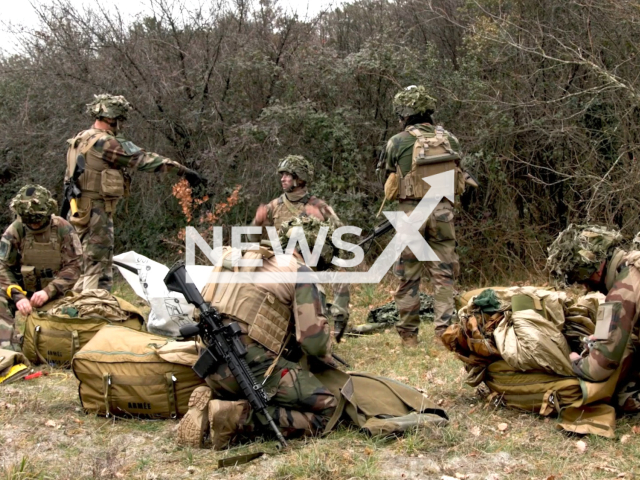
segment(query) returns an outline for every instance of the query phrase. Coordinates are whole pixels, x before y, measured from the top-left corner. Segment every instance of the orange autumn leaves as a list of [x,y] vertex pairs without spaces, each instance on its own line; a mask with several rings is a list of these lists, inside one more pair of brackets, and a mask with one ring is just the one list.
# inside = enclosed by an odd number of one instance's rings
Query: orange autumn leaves
[[[173,186],[172,191],[173,196],[177,199],[184,215],[188,223],[192,222],[195,208],[210,200],[208,194],[201,198],[193,198],[192,193],[192,189],[187,180],[182,179]],[[242,187],[241,185],[236,185],[233,191],[225,201],[215,204],[212,209],[202,214],[198,219],[199,226],[206,230],[213,226],[221,217],[229,212],[239,202],[239,193]],[[178,234],[178,238],[182,241],[186,238],[184,229]]]

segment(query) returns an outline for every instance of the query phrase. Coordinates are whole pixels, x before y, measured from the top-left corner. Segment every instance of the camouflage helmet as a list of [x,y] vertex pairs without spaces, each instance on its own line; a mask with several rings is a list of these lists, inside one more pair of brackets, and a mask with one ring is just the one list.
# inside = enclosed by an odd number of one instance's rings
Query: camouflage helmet
[[622,243],[623,237],[619,231],[600,226],[586,225],[569,225],[569,227],[560,233],[558,237],[548,249],[549,254],[546,267],[551,273],[565,279],[570,283],[584,282],[599,269],[602,262],[606,260],[613,251],[615,247]]
[[20,216],[23,222],[27,224],[36,223],[40,223],[56,212],[58,208],[57,203],[48,190],[40,185],[26,185],[20,189],[18,193],[11,201],[9,206],[12,212]]
[[[290,239],[295,233],[294,227],[301,227],[310,250],[313,251],[321,228],[325,227],[327,232],[321,252],[316,265],[309,265],[312,269],[321,271],[331,268],[331,263],[336,251],[331,239],[336,226],[330,221],[322,221],[315,217],[304,214],[301,215],[284,222],[279,229],[279,234],[280,244],[285,252]],[[299,252],[299,242],[296,246]]]
[[308,183],[313,175],[313,169],[310,163],[301,155],[289,155],[280,160],[277,171],[280,174],[284,172],[293,174],[298,178]]
[[394,112],[401,117],[405,118],[417,114],[423,114],[427,112],[433,112],[436,108],[436,100],[427,93],[425,88],[421,85],[417,86],[411,85],[402,90],[396,94],[393,100]]
[[88,104],[87,105],[87,112],[95,119],[108,118],[117,119],[119,118],[125,120],[131,107],[130,103],[126,100],[124,96],[118,95],[101,94],[97,95],[94,95],[94,101]]

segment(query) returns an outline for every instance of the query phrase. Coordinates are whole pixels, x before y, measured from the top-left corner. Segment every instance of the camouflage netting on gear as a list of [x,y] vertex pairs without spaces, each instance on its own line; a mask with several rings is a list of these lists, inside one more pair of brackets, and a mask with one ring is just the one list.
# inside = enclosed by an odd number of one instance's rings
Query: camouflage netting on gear
[[[367,323],[355,326],[350,329],[350,333],[361,334],[369,333],[387,328],[395,324],[400,320],[397,306],[394,300],[377,308],[370,310],[367,319]],[[422,322],[427,321],[431,322],[434,320],[433,297],[420,292],[420,309],[419,314]]]
[[124,96],[118,95],[100,94],[98,95],[94,95],[94,101],[88,104],[87,105],[87,112],[95,119],[107,118],[116,119],[126,119],[131,106]]
[[[279,232],[280,244],[285,251],[290,239],[296,232],[295,227],[300,227],[309,247],[310,251],[313,251],[322,227],[326,228],[326,235],[321,253],[317,263],[317,270],[324,270],[330,268],[332,259],[335,254],[335,249],[331,241],[332,234],[336,228],[331,221],[321,221],[316,218],[304,214],[284,222],[281,226]],[[299,251],[299,241],[296,245]],[[316,268],[313,265],[308,266]]]
[[309,182],[313,175],[313,169],[310,163],[303,156],[297,155],[289,155],[280,160],[277,171],[280,174],[284,172],[293,174],[298,178],[306,182]]
[[571,225],[561,233],[548,249],[549,254],[546,267],[551,273],[562,278],[581,268],[595,268],[608,257],[615,247],[622,243],[623,237],[619,231],[600,226],[586,225]]
[[418,114],[423,114],[427,112],[433,112],[436,108],[436,100],[427,93],[425,88],[421,85],[417,86],[413,85],[404,89],[396,94],[393,100],[393,104],[395,113],[404,118]]
[[34,218],[41,218],[49,217],[56,212],[58,208],[57,203],[51,196],[50,192],[45,188],[39,185],[26,185],[20,189],[18,193],[11,201],[9,206],[12,212],[20,216],[26,223],[29,217]]

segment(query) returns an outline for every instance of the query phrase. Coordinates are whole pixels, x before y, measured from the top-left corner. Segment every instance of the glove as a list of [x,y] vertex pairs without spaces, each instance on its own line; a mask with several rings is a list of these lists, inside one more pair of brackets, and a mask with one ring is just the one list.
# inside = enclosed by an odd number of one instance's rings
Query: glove
[[202,185],[205,189],[208,182],[206,178],[202,177],[199,173],[193,170],[186,168],[183,175],[190,185],[192,189],[196,189],[197,187]]

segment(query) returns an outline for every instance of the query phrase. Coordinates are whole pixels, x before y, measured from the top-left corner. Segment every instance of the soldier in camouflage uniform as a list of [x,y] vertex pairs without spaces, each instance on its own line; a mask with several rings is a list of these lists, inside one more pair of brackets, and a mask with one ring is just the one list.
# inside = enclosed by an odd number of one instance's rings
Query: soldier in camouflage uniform
[[[313,374],[298,363],[301,354],[305,354],[309,362],[324,362],[333,365],[331,357],[331,337],[324,304],[316,284],[307,282],[302,283],[231,284],[215,283],[215,279],[203,291],[203,298],[221,313],[225,322],[235,319],[244,333],[239,337],[248,349],[246,360],[258,383],[262,383],[269,398],[269,413],[285,437],[321,434],[338,405],[336,398]],[[265,430],[255,417],[247,400],[242,399],[242,393],[227,364],[223,363],[206,380],[216,399],[206,404],[200,401],[210,396],[201,390],[192,395],[191,409],[180,424],[178,436],[182,444],[200,445],[203,432],[198,428],[203,424],[193,420],[203,418],[203,409],[207,407],[213,449],[224,449],[229,443],[242,438],[249,439],[261,434],[269,434],[268,426]],[[259,251],[247,251],[242,258],[262,260],[262,267],[250,268],[257,273],[303,273],[312,271],[296,256],[292,256],[287,266],[280,266],[272,250],[261,246]],[[304,227],[307,234],[307,226],[322,226],[325,222],[305,222]]]
[[69,219],[80,237],[84,251],[81,277],[74,289],[78,291],[99,288],[111,291],[113,272],[112,262],[114,243],[113,213],[120,198],[128,194],[129,180],[127,169],[134,169],[147,172],[162,172],[173,170],[186,178],[194,188],[205,180],[197,173],[172,160],[155,153],[148,153],[123,137],[121,131],[131,106],[123,96],[96,95],[93,102],[87,105],[87,111],[95,120],[92,128],[82,131],[68,141],[67,166],[65,182],[71,181],[78,165],[85,165],[84,173],[79,176],[77,184],[82,193],[77,202],[77,212],[73,212]]
[[[394,98],[394,109],[404,130],[390,138],[381,156],[378,168],[384,168],[393,181],[397,181],[399,209],[409,215],[422,198],[428,187],[420,178],[453,169],[460,173],[456,163],[459,158],[459,145],[457,139],[450,133],[438,126],[433,126],[432,115],[436,107],[436,100],[429,96],[423,86],[411,86],[399,92]],[[411,347],[418,345],[419,313],[420,305],[419,290],[423,267],[427,268],[433,287],[435,333],[439,338],[451,323],[456,313],[454,302],[454,283],[459,271],[454,224],[454,205],[444,197],[420,231],[439,258],[440,262],[419,262],[409,247],[404,250],[394,266],[394,274],[400,278],[400,284],[395,294],[395,300],[399,310],[400,320],[396,327],[404,346]],[[419,168],[414,165],[414,145],[424,139],[439,139],[439,145],[430,149],[444,152],[450,156],[447,161]],[[413,185],[409,189],[409,181],[413,177]],[[425,143],[425,150],[429,151]]]
[[618,382],[617,401],[619,409],[624,412],[640,412],[640,377],[637,368],[627,368],[634,361],[633,357],[627,355],[633,333],[637,333],[637,320],[640,313],[640,251],[626,251],[619,247],[623,238],[618,231],[596,226],[577,226],[571,225],[563,231],[549,248],[549,256],[547,266],[551,273],[562,279],[568,284],[577,283],[584,285],[591,291],[598,291],[606,295],[606,302],[617,302],[610,319],[610,325],[607,339],[598,340],[593,336],[589,338],[582,353],[572,352],[571,359],[574,373],[579,377],[592,382],[604,382],[623,364],[623,371]]
[[39,308],[50,300],[62,295],[72,288],[80,275],[82,251],[80,242],[72,226],[66,220],[52,214],[57,210],[57,204],[47,189],[38,185],[26,185],[11,201],[10,208],[17,216],[16,220],[6,229],[0,241],[0,348],[19,347],[19,339],[15,332],[14,314],[16,309],[26,316],[30,314],[33,308]]
[[[264,227],[273,226],[279,231],[283,223],[296,217],[302,213],[317,218],[322,221],[331,221],[335,227],[341,226],[340,220],[332,208],[324,201],[308,193],[308,185],[313,174],[312,166],[304,157],[297,155],[289,155],[280,161],[277,169],[283,190],[283,194],[266,205],[260,205],[256,213],[253,225]],[[350,290],[348,284],[333,284],[334,302],[328,310],[334,322],[334,338],[339,342],[347,327],[349,315]]]

